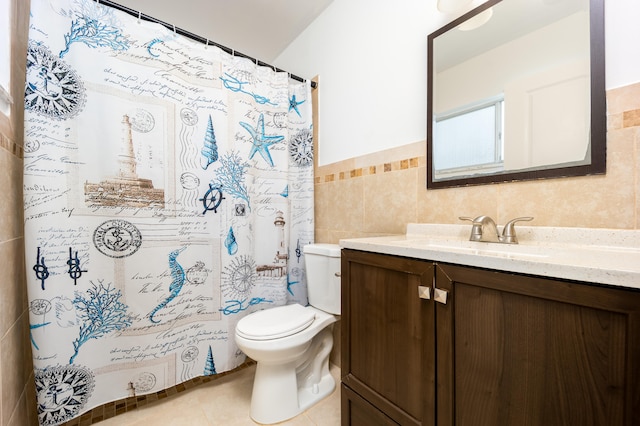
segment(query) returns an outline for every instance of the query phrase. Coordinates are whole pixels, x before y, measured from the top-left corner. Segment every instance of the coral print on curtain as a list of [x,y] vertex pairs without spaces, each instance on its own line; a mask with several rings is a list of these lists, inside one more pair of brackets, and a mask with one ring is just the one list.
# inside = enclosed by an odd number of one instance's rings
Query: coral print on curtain
[[162,27],[89,0],[32,0],[25,106],[24,207],[31,337],[40,425],[58,425],[108,401],[159,391],[198,376],[215,374],[235,368],[246,360],[232,339],[237,321],[251,311],[294,302],[307,305],[302,247],[313,241],[313,159],[310,84],[291,81],[285,74],[192,41]]

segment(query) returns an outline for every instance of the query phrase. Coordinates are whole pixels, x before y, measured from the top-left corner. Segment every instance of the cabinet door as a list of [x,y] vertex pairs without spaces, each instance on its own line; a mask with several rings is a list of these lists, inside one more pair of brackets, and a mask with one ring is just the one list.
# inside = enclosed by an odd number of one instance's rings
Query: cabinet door
[[431,290],[433,283],[433,263],[392,256],[348,250],[342,250],[342,377],[343,383],[397,423],[404,425],[433,425],[435,420],[434,404],[435,390],[434,308],[432,301],[419,298],[419,287]]
[[447,304],[436,304],[438,376],[438,425],[475,426],[516,425],[582,425],[640,425],[640,292],[448,265],[437,265],[435,287],[450,292]]

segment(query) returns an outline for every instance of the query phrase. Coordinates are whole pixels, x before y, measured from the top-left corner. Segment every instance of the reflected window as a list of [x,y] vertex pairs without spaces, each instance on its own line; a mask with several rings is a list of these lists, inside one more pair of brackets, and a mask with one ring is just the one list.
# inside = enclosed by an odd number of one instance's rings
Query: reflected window
[[433,157],[435,177],[444,177],[450,174],[472,174],[482,171],[492,170],[501,171],[503,167],[504,154],[502,137],[503,131],[504,100],[502,96],[471,106],[463,107],[451,112],[435,115],[434,132],[435,140],[445,142],[434,145]]

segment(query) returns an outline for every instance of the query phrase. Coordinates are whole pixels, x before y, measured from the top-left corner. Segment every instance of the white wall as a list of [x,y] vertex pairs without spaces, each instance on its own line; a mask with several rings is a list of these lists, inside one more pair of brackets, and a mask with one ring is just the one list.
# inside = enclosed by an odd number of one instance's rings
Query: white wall
[[[434,113],[441,113],[504,93],[506,86],[520,80],[570,62],[585,60],[585,73],[589,72],[589,19],[586,12],[579,12],[517,38],[437,73],[435,77],[437,90],[434,94]],[[532,52],[533,46],[546,46],[538,52]],[[476,75],[476,78],[467,78],[471,75]],[[444,50],[446,44],[438,50]],[[511,58],[505,63],[504,58]],[[556,42],[559,38],[563,42]],[[526,56],[520,53],[527,52]]]
[[[298,75],[309,78],[318,75],[320,80],[319,103],[319,166],[391,148],[426,140],[426,120],[427,36],[431,33],[460,15],[445,15],[436,10],[436,0],[336,0],[274,61],[274,65]],[[640,0],[605,0],[606,72],[606,89],[625,86],[640,81],[640,24]],[[476,0],[468,9],[484,2]]]

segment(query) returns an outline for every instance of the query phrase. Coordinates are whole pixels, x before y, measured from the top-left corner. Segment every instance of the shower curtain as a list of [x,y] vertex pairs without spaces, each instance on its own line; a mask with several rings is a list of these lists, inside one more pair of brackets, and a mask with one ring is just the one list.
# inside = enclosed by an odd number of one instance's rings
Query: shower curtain
[[159,391],[198,376],[215,374],[235,368],[246,360],[233,339],[236,322],[251,311],[289,303],[307,304],[303,246],[313,241],[313,162],[310,82],[294,82],[288,75],[191,40],[161,26],[88,0],[32,0],[25,92],[24,220],[31,339],[40,425],[57,425],[106,402]]

